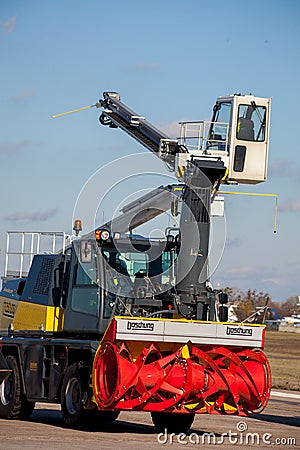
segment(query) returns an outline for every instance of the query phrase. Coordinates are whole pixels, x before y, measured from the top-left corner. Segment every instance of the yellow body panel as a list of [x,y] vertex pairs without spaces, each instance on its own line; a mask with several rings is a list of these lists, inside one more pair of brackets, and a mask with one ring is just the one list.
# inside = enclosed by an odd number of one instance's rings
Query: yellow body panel
[[0,330],[6,330],[11,323],[15,330],[42,330],[51,332],[56,331],[63,331],[64,315],[64,311],[61,307],[48,306],[27,302],[9,299],[9,298],[0,296]]
[[19,330],[25,329],[32,330],[37,330],[42,329],[45,331],[62,331],[63,325],[63,309],[58,307],[40,305],[27,302],[20,301],[15,315],[13,323],[14,329]]
[[0,296],[0,330],[7,330],[9,325],[12,324],[19,302],[18,300],[14,300],[3,296]]

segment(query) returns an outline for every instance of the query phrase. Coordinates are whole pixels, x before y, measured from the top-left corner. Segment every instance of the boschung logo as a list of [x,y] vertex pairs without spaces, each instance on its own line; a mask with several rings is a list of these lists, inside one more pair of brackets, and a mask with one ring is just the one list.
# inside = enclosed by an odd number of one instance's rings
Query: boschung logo
[[154,331],[154,323],[152,322],[148,322],[128,321],[127,324],[127,329],[129,330]]
[[252,332],[253,330],[249,328],[235,327],[231,327],[227,326],[226,333],[228,335],[235,335],[248,336],[252,336]]

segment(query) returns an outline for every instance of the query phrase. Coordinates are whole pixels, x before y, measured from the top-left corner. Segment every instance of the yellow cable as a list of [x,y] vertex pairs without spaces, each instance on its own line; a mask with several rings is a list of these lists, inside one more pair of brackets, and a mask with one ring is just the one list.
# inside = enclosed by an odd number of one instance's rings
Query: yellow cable
[[216,193],[224,195],[244,195],[251,196],[270,197],[274,197],[275,199],[275,205],[274,224],[274,233],[276,233],[277,229],[277,224],[278,204],[278,194],[267,194],[248,192],[239,192],[231,191],[233,192],[227,191],[219,191]]
[[85,110],[93,107],[97,105],[90,105],[88,106],[87,106],[76,109],[62,113],[55,115],[52,116],[52,118],[55,118],[70,114],[75,113],[79,111]]

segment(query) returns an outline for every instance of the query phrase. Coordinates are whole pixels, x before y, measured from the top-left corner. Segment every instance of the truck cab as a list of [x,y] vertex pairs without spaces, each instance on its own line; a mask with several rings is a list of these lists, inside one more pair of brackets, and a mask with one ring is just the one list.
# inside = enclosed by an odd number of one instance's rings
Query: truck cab
[[160,239],[152,240],[136,235],[123,235],[115,232],[113,237],[107,230],[96,230],[96,235],[106,236],[104,241],[100,236],[98,240],[92,239],[74,241],[70,250],[70,271],[67,301],[65,307],[63,333],[93,332],[104,333],[110,320],[113,315],[126,315],[139,316],[168,314],[174,308],[169,296],[164,294],[170,292],[175,282],[175,263],[178,249],[178,245],[175,239],[164,240]]
[[4,332],[9,328],[17,330],[37,330],[58,335],[87,335],[96,337],[104,334],[112,315],[124,315],[143,316],[161,311],[167,312],[173,310],[172,301],[166,293],[171,291],[175,283],[176,261],[178,250],[178,241],[174,236],[164,239],[149,239],[138,235],[115,233],[113,234],[106,230],[96,230],[97,239],[93,236],[75,239],[63,250],[55,254],[40,254],[34,256],[27,276],[19,278],[6,278],[0,293],[1,321],[1,328]]

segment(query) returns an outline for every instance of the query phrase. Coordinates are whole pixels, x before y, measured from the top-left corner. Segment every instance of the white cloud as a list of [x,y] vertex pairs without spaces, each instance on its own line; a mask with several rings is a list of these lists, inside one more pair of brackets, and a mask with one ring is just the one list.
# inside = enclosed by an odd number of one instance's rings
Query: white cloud
[[52,217],[56,215],[57,211],[57,209],[52,209],[47,211],[25,212],[19,212],[13,213],[9,215],[4,218],[5,220],[18,222],[39,221],[45,221]]
[[286,212],[290,211],[293,212],[300,212],[300,199],[293,199],[295,200],[291,200],[284,203],[279,206],[279,211]]
[[3,143],[1,144],[0,142],[0,154],[11,154],[16,153],[22,150],[22,149],[32,143],[31,142],[30,140],[22,140],[14,143],[8,143],[10,144]]
[[268,171],[269,178],[278,177],[285,177],[289,179],[290,180],[295,178],[298,183],[300,180],[300,169],[294,161],[279,159],[281,160],[277,160],[270,164]]
[[234,267],[226,270],[226,274],[233,276],[238,275],[246,275],[256,273],[256,271],[252,268],[254,267],[244,266],[241,267]]
[[170,138],[176,139],[179,137],[180,133],[180,127],[179,122],[175,121],[172,122],[167,124],[159,124],[158,128],[165,132]]
[[235,237],[236,238],[227,239],[226,242],[226,248],[235,248],[240,246],[241,242],[241,240],[240,239]]
[[16,24],[16,16],[13,16],[10,18],[5,22],[0,21],[0,25],[3,31],[7,34],[8,34],[14,31]]
[[35,91],[33,90],[25,90],[19,93],[20,94],[13,95],[9,97],[11,101],[16,102],[16,103],[25,101],[31,98],[35,95]]
[[293,165],[291,161],[285,160],[277,160],[270,164],[268,171],[268,172],[270,176],[277,176],[277,175],[281,176],[286,175],[290,175],[292,170],[293,170]]
[[270,283],[277,286],[287,286],[289,284],[289,280],[287,278],[283,277],[269,277],[271,278],[266,278],[262,280],[262,282],[269,283]]

